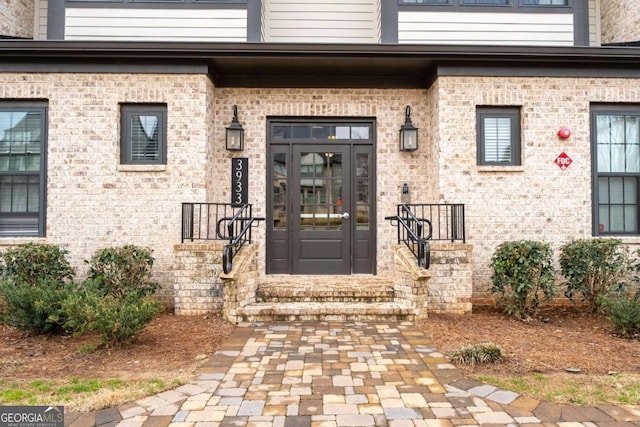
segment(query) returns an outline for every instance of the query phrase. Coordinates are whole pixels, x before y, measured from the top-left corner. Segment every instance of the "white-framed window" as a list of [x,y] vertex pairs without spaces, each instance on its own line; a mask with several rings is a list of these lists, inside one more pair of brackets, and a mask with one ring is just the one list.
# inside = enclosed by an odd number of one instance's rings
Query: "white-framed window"
[[47,102],[0,102],[0,237],[31,236],[45,236],[46,149],[47,141]]
[[592,107],[592,138],[594,158],[594,235],[621,234],[640,234],[638,209],[640,170],[640,106],[615,106],[597,105]]
[[166,139],[167,119],[167,107],[163,104],[121,104],[121,142],[120,146],[121,152],[120,160],[121,164],[166,164],[167,143]]
[[521,154],[520,107],[477,107],[477,155],[478,165],[521,165]]

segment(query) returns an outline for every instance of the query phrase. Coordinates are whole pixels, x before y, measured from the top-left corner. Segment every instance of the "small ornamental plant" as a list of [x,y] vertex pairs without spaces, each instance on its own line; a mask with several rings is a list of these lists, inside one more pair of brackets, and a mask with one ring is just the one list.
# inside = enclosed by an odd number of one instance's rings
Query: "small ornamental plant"
[[502,351],[496,344],[489,342],[485,343],[482,343],[464,346],[460,349],[453,351],[450,357],[451,362],[459,365],[463,364],[472,365],[492,363],[498,363],[503,360]]
[[631,294],[601,297],[600,304],[607,318],[614,325],[614,333],[625,338],[634,338],[636,339],[640,337],[640,291],[636,291],[632,296]]

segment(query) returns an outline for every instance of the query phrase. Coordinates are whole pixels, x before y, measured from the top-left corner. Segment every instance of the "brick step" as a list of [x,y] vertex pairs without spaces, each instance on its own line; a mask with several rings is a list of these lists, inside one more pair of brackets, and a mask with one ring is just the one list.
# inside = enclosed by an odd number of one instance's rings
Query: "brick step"
[[385,282],[373,281],[369,283],[313,283],[309,284],[291,283],[264,283],[257,285],[256,298],[258,302],[328,302],[352,302],[371,303],[394,302],[394,292],[393,285]]
[[246,322],[275,321],[402,321],[406,320],[413,321],[415,316],[412,308],[403,304],[392,302],[375,302],[371,303],[355,302],[282,302],[280,303],[257,303],[245,306],[238,309],[239,318]]

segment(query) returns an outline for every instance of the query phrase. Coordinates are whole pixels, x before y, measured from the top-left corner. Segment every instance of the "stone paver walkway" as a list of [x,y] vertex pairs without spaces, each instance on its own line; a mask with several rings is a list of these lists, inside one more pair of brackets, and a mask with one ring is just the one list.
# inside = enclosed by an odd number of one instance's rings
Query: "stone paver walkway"
[[293,322],[243,325],[219,348],[194,382],[165,392],[117,407],[90,413],[66,413],[65,425],[73,427],[114,426],[124,427],[153,426],[193,427],[234,426],[328,427],[349,426],[461,426],[482,425],[588,427],[640,426],[640,408],[610,406],[588,407],[558,406],[530,399],[474,381],[468,380],[435,349],[423,333],[410,323],[314,323]]

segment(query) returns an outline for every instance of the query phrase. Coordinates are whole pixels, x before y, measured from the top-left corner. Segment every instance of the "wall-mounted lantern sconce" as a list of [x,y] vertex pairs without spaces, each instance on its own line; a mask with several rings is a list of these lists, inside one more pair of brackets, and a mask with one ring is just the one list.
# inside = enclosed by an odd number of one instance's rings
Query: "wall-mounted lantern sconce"
[[418,128],[414,127],[411,120],[411,110],[410,106],[407,106],[405,112],[405,123],[401,126],[399,136],[399,147],[400,151],[415,151],[418,147]]
[[242,151],[244,147],[244,130],[238,120],[238,115],[237,106],[233,104],[233,118],[230,126],[226,128],[226,149],[230,151]]

